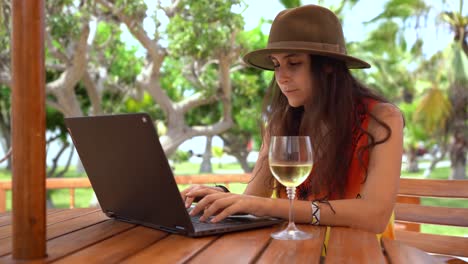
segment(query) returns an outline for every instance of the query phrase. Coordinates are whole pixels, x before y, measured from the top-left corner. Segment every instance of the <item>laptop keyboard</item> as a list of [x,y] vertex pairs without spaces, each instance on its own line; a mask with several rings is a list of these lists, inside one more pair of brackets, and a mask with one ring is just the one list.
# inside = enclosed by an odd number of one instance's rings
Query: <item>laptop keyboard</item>
[[231,218],[227,218],[217,223],[212,223],[208,221],[213,217],[204,222],[200,221],[200,216],[192,216],[191,218],[193,225],[197,227],[197,229],[200,228],[217,228],[230,227],[234,225],[241,225],[246,223],[247,222],[252,222],[252,220],[251,219],[239,218],[234,218],[236,219]]

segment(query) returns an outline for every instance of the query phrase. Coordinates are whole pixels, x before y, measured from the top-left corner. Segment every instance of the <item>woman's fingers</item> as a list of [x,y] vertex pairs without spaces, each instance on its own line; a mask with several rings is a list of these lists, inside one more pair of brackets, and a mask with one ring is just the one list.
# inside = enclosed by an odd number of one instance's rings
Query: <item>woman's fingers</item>
[[233,199],[230,197],[225,199],[219,200],[217,202],[210,205],[208,212],[207,213],[205,209],[205,213],[203,216],[203,220],[207,219],[211,216],[213,216],[213,218],[209,222],[216,223],[220,221],[221,221],[227,217],[232,215],[240,211],[241,211],[241,209],[239,205],[239,201],[237,199]]
[[193,214],[203,211],[203,214],[200,218],[201,221],[205,221],[212,216],[216,216],[210,222],[217,222],[222,220],[230,215],[234,214],[241,211],[244,211],[248,208],[244,208],[241,206],[243,197],[240,195],[222,193],[220,194],[216,194],[210,195],[206,197],[201,201],[197,205],[197,211],[193,212]]
[[221,192],[217,192],[204,196],[204,198],[199,201],[192,210],[191,209],[190,215],[196,215],[204,211],[210,206],[212,202],[217,200],[224,196],[228,195],[228,194]]
[[191,205],[197,198],[204,197],[207,195],[215,193],[220,193],[221,191],[214,187],[207,186],[201,185],[193,185],[186,189],[181,192],[181,196],[183,200],[185,203],[186,208],[190,207]]
[[187,193],[188,193],[195,188],[197,188],[200,186],[198,185],[192,185],[180,192],[182,200],[185,201],[186,199]]

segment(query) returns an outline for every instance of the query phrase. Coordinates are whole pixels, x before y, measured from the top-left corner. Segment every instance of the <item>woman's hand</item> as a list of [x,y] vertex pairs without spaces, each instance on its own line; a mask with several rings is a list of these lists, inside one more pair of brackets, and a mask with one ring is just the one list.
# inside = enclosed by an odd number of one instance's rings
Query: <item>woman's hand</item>
[[209,217],[214,216],[210,222],[215,223],[220,221],[231,215],[239,213],[256,215],[257,216],[267,216],[268,208],[271,204],[271,199],[261,197],[220,192],[205,195],[198,203],[190,213],[192,216],[202,212],[203,214],[200,218],[201,221],[206,221]]
[[181,192],[181,195],[182,199],[185,203],[186,208],[188,208],[191,206],[195,199],[204,197],[206,195],[215,193],[224,192],[224,190],[218,187],[209,186],[201,185],[192,185]]

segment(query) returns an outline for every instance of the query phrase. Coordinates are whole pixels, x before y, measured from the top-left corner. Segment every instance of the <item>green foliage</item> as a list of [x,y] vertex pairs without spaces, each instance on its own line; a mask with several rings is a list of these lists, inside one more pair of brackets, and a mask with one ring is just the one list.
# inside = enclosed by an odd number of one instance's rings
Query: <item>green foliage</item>
[[8,51],[10,46],[10,40],[9,42],[10,37],[9,35],[10,33],[8,29],[9,23],[10,22],[8,18],[10,18],[5,15],[5,8],[4,4],[0,3],[0,50],[3,51]]
[[46,107],[46,129],[49,131],[57,133],[57,135],[62,142],[66,142],[68,133],[64,121],[64,117],[62,113],[51,107],[47,106]]
[[116,0],[114,4],[115,4],[116,7],[121,8],[126,15],[139,18],[142,20],[145,16],[147,8],[147,7],[144,1],[140,0]]
[[280,0],[281,4],[287,8],[291,8],[300,6],[302,5],[301,0]]
[[171,160],[175,162],[173,163],[178,163],[187,162],[190,158],[192,154],[191,153],[186,151],[176,150],[170,157]]
[[[256,27],[249,31],[243,31],[238,34],[237,38],[237,42],[240,46],[242,49],[242,53],[246,53],[252,50],[260,49],[265,47],[267,44],[268,39],[268,35],[264,34],[262,31],[262,27],[266,22],[268,22],[263,19],[261,19],[259,23]],[[271,21],[267,23],[271,24]]]
[[182,11],[177,13],[170,21],[167,30],[169,45],[169,49],[174,57],[185,56],[190,56],[196,59],[206,59],[217,55],[213,53],[222,51],[229,42],[233,33],[239,31],[243,26],[243,19],[241,15],[231,12],[232,5],[240,4],[240,0],[182,0],[180,4]]
[[417,101],[418,105],[414,114],[413,120],[421,124],[424,129],[429,133],[433,133],[438,130],[444,129],[446,127],[446,123],[451,114],[452,108],[451,104],[446,94],[440,89],[435,87],[426,91],[424,95]]
[[380,24],[377,30],[372,31],[367,39],[372,40],[373,48],[374,46],[373,52],[382,53],[388,48],[389,43],[393,44],[397,42],[397,36],[400,29],[397,23],[392,21],[385,21]]
[[11,101],[11,94],[12,92],[10,88],[6,86],[2,85],[0,85],[0,109],[2,112],[5,111],[8,113],[10,113]]
[[463,85],[468,85],[468,59],[467,55],[463,50],[459,42],[453,42],[448,48],[447,52],[449,56],[447,56],[450,62],[451,70],[449,73],[449,78],[452,83],[457,83]]
[[376,20],[383,19],[399,18],[404,21],[414,15],[421,16],[428,13],[430,8],[425,2],[424,0],[390,0],[385,3],[383,12],[368,22],[368,23],[378,21]]
[[64,51],[69,44],[72,39],[77,39],[81,31],[82,24],[81,21],[84,14],[79,9],[77,10],[72,0],[61,0],[57,1],[46,1],[46,9],[48,13],[46,17],[46,29],[53,38],[53,45],[60,50]]
[[[120,102],[113,112],[130,113],[141,112],[145,112],[149,114],[153,120],[164,120],[165,116],[161,108],[155,102],[152,96],[145,91],[141,100],[137,100],[131,97],[120,98]],[[110,103],[114,102],[114,100],[110,100]]]
[[190,111],[185,115],[185,120],[188,126],[197,126],[213,124],[217,120],[221,119],[223,109],[221,102],[214,102],[216,103],[201,106]]
[[104,22],[100,22],[97,26],[94,42],[99,48],[91,51],[91,55],[95,56],[99,56],[99,52],[104,52],[104,58],[108,67],[109,74],[119,82],[127,84],[134,84],[136,80],[136,76],[140,73],[143,67],[143,59],[136,57],[137,47],[130,48],[120,39],[121,31],[118,25]]
[[415,121],[414,113],[416,112],[417,104],[415,103],[400,103],[399,107],[403,114],[405,121],[404,135],[405,141],[404,139],[405,150],[416,146],[418,142],[422,141],[426,141],[430,138],[427,132],[420,123],[416,122]]
[[198,90],[193,86],[191,85],[187,79],[183,77],[181,73],[184,65],[183,61],[171,57],[167,57],[164,61],[163,66],[161,72],[161,76],[160,81],[162,88],[166,91],[168,96],[174,101],[178,101],[182,100],[185,96],[190,95],[196,92]]
[[212,149],[212,155],[217,158],[221,158],[224,154],[223,148],[218,146],[213,146]]

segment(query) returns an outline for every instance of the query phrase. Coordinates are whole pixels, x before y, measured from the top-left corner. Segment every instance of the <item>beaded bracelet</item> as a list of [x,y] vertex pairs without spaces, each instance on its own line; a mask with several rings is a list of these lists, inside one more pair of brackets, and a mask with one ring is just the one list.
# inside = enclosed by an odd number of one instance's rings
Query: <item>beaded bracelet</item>
[[215,185],[215,187],[218,187],[222,189],[224,191],[222,192],[229,193],[230,193],[229,189],[226,187],[222,185]]
[[314,225],[320,225],[320,209],[318,205],[315,201],[313,201],[311,202],[312,212],[312,219],[311,224]]

